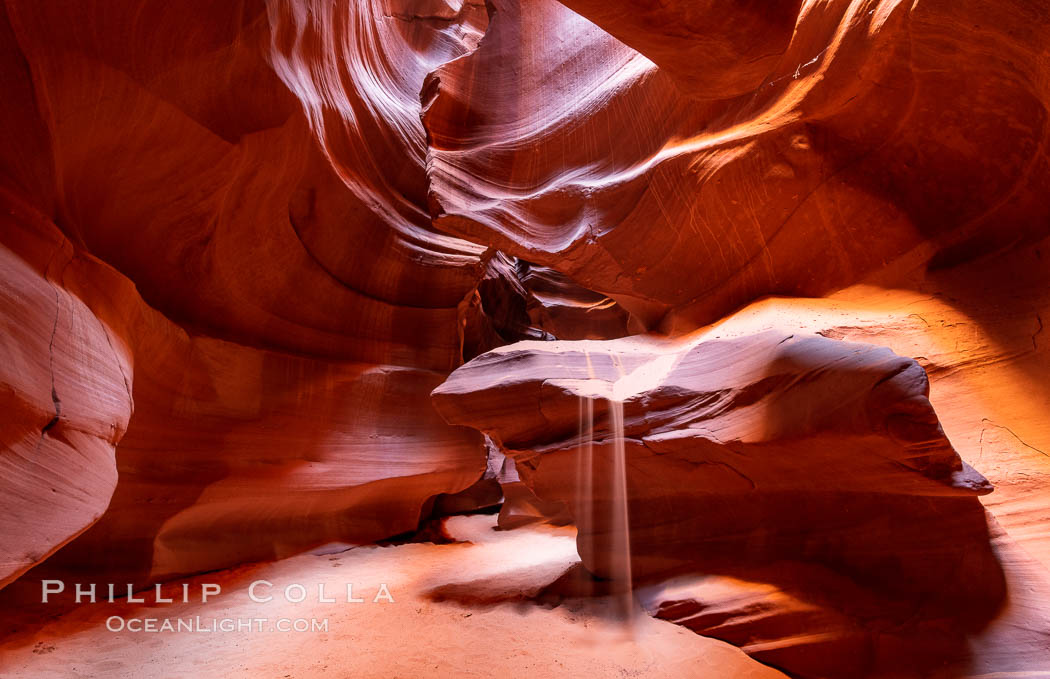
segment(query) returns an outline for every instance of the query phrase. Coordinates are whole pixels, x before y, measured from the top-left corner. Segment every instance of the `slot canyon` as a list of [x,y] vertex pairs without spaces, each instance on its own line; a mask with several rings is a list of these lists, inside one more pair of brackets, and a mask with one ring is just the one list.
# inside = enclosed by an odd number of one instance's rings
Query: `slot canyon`
[[1050,0],[0,0],[0,678],[289,678],[994,679],[1050,678],[1050,296]]

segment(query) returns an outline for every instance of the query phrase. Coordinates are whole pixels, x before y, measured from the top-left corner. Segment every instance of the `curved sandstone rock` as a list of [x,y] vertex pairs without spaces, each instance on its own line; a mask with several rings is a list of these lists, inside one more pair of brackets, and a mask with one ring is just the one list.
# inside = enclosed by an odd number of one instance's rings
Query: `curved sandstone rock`
[[[467,488],[484,470],[484,453],[477,433],[446,426],[428,404],[428,395],[445,374],[413,368],[321,360],[259,349],[187,333],[144,304],[128,280],[90,256],[76,250],[55,230],[8,221],[7,235],[21,234],[25,261],[4,250],[5,279],[16,285],[24,306],[5,306],[5,321],[12,330],[6,380],[10,419],[4,421],[7,510],[0,534],[12,577],[48,556],[87,527],[91,527],[36,569],[40,577],[76,575],[83,581],[146,583],[249,561],[283,557],[329,541],[366,543],[415,528],[430,497]],[[31,271],[34,254],[49,257],[54,283]]]
[[611,296],[649,326],[692,329],[765,294],[822,295],[855,282],[922,245],[922,257],[941,265],[1045,236],[1050,215],[1042,198],[1050,189],[1047,66],[1038,55],[1050,30],[1048,13],[1020,0],[997,4],[993,12],[980,2],[711,2],[630,3],[568,0],[597,26],[552,0],[527,3],[497,0],[489,31],[477,51],[437,69],[428,84],[425,119],[430,145],[431,208],[436,227],[567,274],[585,287]]
[[723,100],[754,92],[769,80],[790,45],[796,23],[805,3],[801,0],[734,0],[728,3],[704,0],[670,2],[650,0],[628,3],[593,0],[562,0],[562,4],[589,19],[615,37],[648,57],[679,84],[679,90],[690,97]]
[[463,358],[468,359],[495,347],[525,339],[609,339],[628,335],[633,321],[625,309],[607,297],[584,288],[568,277],[552,269],[507,256],[496,250],[487,257],[485,273],[478,285],[476,300],[476,317],[468,319],[467,329],[476,335],[469,350],[465,348]]
[[474,49],[488,19],[483,6],[467,3],[258,2],[167,4],[144,0],[109,2],[6,2],[0,10],[0,75],[14,105],[3,107],[5,148],[0,155],[0,186],[7,196],[3,231],[5,353],[3,439],[5,513],[0,525],[3,584],[100,519],[93,527],[49,559],[39,572],[78,573],[82,581],[145,582],[293,553],[326,541],[369,542],[415,528],[431,497],[468,488],[485,470],[481,436],[443,423],[429,405],[428,393],[463,359],[463,303],[475,290],[485,248],[433,231],[426,207],[425,148],[419,92],[427,72]]
[[[419,122],[418,92],[427,69],[470,50],[478,30],[457,20],[426,24],[384,15],[385,3],[236,3],[177,8],[145,0],[123,0],[118,3],[8,3],[14,37],[29,71],[40,122],[48,131],[42,152],[52,160],[48,205],[73,240],[132,279],[148,303],[186,328],[241,343],[316,356],[447,370],[459,363],[458,303],[473,289],[483,248],[427,230],[423,166],[424,133]],[[385,59],[388,78],[375,82],[376,59]],[[167,27],[158,34],[144,26]]]
[[[603,577],[618,576],[614,449],[623,446],[634,578],[683,575],[646,601],[656,613],[731,642],[800,676],[858,676],[892,657],[922,656],[921,672],[968,652],[966,635],[985,626],[1010,592],[1000,625],[975,650],[974,673],[1040,668],[1048,558],[1044,371],[1045,268],[1039,249],[1017,250],[1048,233],[1048,12],[1024,0],[767,2],[539,0],[258,0],[207,2],[9,0],[0,6],[0,135],[0,348],[0,581],[7,606],[33,588],[23,574],[139,584],[291,554],[328,542],[365,543],[413,530],[431,514],[493,505],[503,493],[502,528],[573,510],[585,565]],[[784,310],[792,331],[695,329],[765,294],[824,295],[864,279],[898,291],[847,290],[842,298]],[[952,280],[911,276],[915,269],[959,263],[1004,248],[1020,259],[959,269]],[[981,472],[1001,489],[986,502],[1018,549],[990,527],[977,497],[991,490]],[[514,462],[500,467],[484,438],[448,419],[487,433]],[[685,335],[625,337],[653,327]],[[925,372],[940,390],[934,414]]]
[[0,246],[0,324],[3,328],[0,358],[0,513],[0,587],[4,586],[82,532],[104,513],[118,480],[114,450],[128,426],[133,406],[130,386],[133,356],[117,331],[120,326],[108,310],[86,305],[81,296],[98,294],[96,286],[115,283],[113,294],[128,293],[130,285],[120,286],[117,275],[96,262],[84,261],[67,242],[52,242],[25,226],[20,220],[41,220],[39,215],[6,195],[0,195],[0,225],[6,237]]
[[[494,350],[457,369],[432,395],[437,409],[450,423],[471,425],[495,439],[516,462],[521,476],[541,499],[567,502],[580,528],[579,547],[586,566],[601,576],[617,576],[614,447],[621,441],[626,453],[626,486],[633,574],[638,579],[684,568],[723,569],[793,557],[826,564],[884,588],[949,597],[964,591],[974,579],[1000,591],[978,495],[992,491],[987,481],[959,458],[941,429],[929,400],[926,375],[918,364],[879,347],[769,332],[732,339],[658,339],[642,336],[604,342],[524,342]],[[623,431],[614,428],[610,403],[622,404]],[[594,411],[593,430],[580,421],[581,403]],[[592,479],[586,478],[589,454]]]

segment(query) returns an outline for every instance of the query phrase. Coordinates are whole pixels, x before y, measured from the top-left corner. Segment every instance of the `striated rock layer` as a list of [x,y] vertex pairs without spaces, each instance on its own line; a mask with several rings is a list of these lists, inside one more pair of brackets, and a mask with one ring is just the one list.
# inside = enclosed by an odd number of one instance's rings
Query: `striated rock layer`
[[10,101],[0,113],[5,144],[0,156],[3,354],[3,452],[0,585],[37,563],[96,521],[93,527],[47,561],[48,573],[77,572],[81,579],[139,583],[293,553],[327,541],[367,542],[414,529],[434,496],[469,487],[485,470],[485,451],[479,434],[444,424],[429,405],[428,394],[461,359],[465,302],[475,291],[485,248],[434,231],[426,208],[425,145],[418,94],[427,71],[476,47],[488,18],[483,6],[467,3],[255,2],[168,4],[143,0],[70,3],[10,1],[0,6],[0,78]]
[[[1046,281],[1040,248],[1016,251],[1048,234],[1050,178],[1046,44],[1050,15],[1039,3],[867,0],[759,2],[542,0],[242,0],[207,2],[8,0],[0,5],[0,248],[0,588],[17,601],[25,573],[140,584],[298,552],[325,542],[368,542],[413,530],[424,517],[499,503],[503,528],[571,511],[580,527],[579,550],[592,572],[617,576],[618,512],[628,514],[635,578],[680,577],[645,594],[651,612],[731,642],[798,676],[861,676],[909,657],[920,675],[972,653],[972,674],[1043,669],[1050,555],[1045,372]],[[852,287],[826,301],[757,303],[715,328],[695,329],[766,294],[823,296],[863,280],[883,288]],[[1006,249],[1015,257],[938,276],[914,273]],[[614,486],[618,449],[626,459],[623,509]],[[673,337],[625,337],[657,327]]]
[[[12,564],[12,575],[33,564],[101,517],[99,522],[49,560],[39,575],[74,572],[106,581],[145,583],[183,573],[211,570],[243,561],[282,557],[327,541],[368,542],[415,527],[428,498],[470,486],[485,467],[479,435],[444,425],[428,404],[428,393],[445,375],[409,367],[317,360],[191,335],[144,304],[124,277],[92,257],[75,251],[53,226],[50,231],[8,230],[59,264],[55,282],[26,276],[21,294],[43,287],[51,304],[38,307],[54,315],[56,296],[63,301],[59,324],[34,322],[32,316],[10,316],[8,321],[25,332],[38,329],[44,341],[53,333],[54,405],[23,401],[23,430],[9,444],[6,500],[12,503],[4,523],[5,553],[23,559]],[[13,375],[50,375],[47,364],[34,373],[25,359],[11,363]],[[5,262],[5,276],[30,269],[26,261],[9,255]],[[69,350],[80,359],[97,351],[99,360],[69,363]],[[27,394],[51,395],[52,386],[44,383]],[[15,408],[22,392],[5,391]]]
[[[118,479],[114,449],[126,431],[133,407],[130,389],[132,355],[114,326],[113,308],[92,309],[82,298],[97,295],[100,285],[117,277],[98,262],[84,261],[66,241],[51,241],[21,227],[19,220],[40,218],[0,193],[0,203],[6,207],[0,218],[5,240],[0,246],[0,321],[3,331],[0,343],[0,409],[2,413],[0,471],[3,491],[0,496],[0,587],[7,584],[91,525],[106,510]],[[111,287],[114,294],[131,292],[131,285]]]
[[1050,14],[1037,3],[1014,0],[1000,3],[880,0],[817,2],[632,2],[495,0],[491,25],[477,51],[437,69],[428,84],[425,118],[430,148],[431,207],[436,227],[568,274],[584,286],[610,296],[648,325],[692,329],[767,293],[819,296],[853,283],[926,242],[935,245],[926,255],[943,265],[1046,236],[1050,217],[1044,198],[1050,189],[1047,64],[1040,56],[1050,31]]

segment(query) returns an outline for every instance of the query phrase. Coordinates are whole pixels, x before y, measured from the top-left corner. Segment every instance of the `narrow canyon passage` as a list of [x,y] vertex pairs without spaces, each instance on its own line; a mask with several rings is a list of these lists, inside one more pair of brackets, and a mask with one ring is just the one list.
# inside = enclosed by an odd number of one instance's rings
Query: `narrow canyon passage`
[[949,679],[1050,677],[1050,59],[1050,0],[907,0],[0,0],[0,677],[343,677]]

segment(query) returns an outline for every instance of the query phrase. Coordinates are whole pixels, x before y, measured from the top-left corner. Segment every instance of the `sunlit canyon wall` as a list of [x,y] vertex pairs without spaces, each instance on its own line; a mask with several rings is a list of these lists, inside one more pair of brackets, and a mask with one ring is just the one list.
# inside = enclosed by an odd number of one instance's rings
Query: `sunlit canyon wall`
[[[1041,2],[859,0],[736,2],[297,0],[206,2],[8,0],[0,8],[1,159],[0,580],[12,598],[26,572],[141,584],[298,552],[327,542],[366,543],[414,530],[436,512],[498,502],[493,461],[507,453],[536,501],[573,508],[578,403],[624,401],[633,507],[641,576],[689,566],[775,585],[801,599],[839,587],[805,614],[773,608],[758,634],[713,630],[743,647],[763,634],[776,641],[781,666],[814,638],[835,640],[832,668],[803,666],[798,672],[850,674],[849,656],[882,661],[855,623],[884,594],[901,603],[886,626],[914,616],[907,603],[935,589],[931,626],[952,645],[960,607],[978,629],[1002,605],[1013,571],[1050,567],[1047,358],[1043,326],[1050,295],[1043,240],[1050,232],[1048,134],[1050,10]],[[581,525],[581,556],[600,575],[603,525]],[[785,581],[762,570],[779,558],[794,563]],[[1023,635],[1010,653],[1021,662],[1031,644]],[[957,604],[965,582],[979,604]]]

